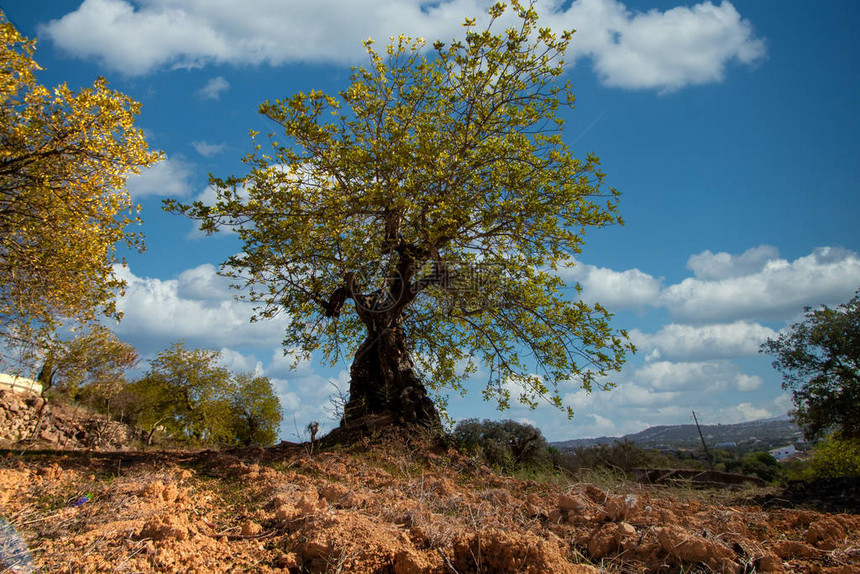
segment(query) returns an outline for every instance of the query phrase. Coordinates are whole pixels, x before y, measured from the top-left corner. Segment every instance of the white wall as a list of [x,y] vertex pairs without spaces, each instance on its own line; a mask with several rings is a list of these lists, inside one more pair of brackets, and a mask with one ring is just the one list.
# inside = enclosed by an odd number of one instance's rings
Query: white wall
[[8,387],[17,392],[28,393],[41,394],[42,386],[39,382],[26,378],[8,374],[0,373],[0,386],[4,387]]

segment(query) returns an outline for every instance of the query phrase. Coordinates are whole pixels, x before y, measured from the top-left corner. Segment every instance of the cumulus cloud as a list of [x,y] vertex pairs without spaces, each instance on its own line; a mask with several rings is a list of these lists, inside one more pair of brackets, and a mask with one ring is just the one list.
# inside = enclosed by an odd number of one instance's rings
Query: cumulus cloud
[[567,281],[577,282],[583,288],[580,297],[585,301],[591,303],[598,302],[609,309],[634,308],[655,303],[658,299],[661,289],[661,281],[648,274],[636,269],[620,271],[577,263],[572,266],[559,270],[558,274]]
[[[348,388],[349,374],[344,369],[330,377],[325,377],[309,369],[301,369],[284,377],[272,377],[271,381],[284,411],[284,421],[281,427],[280,437],[287,439],[305,441],[309,440],[307,425],[311,422],[318,422],[320,435],[339,425],[339,421],[332,418],[334,407],[329,400],[336,394],[335,385],[342,389]],[[271,366],[265,374],[270,377]]]
[[181,159],[167,157],[150,167],[143,169],[140,174],[129,177],[127,181],[127,187],[132,197],[136,199],[148,196],[184,197],[190,193],[190,180],[193,174],[193,165]]
[[312,361],[300,355],[299,352],[291,349],[286,350],[278,348],[273,351],[271,360],[267,369],[267,373],[277,376],[286,378],[294,374],[301,374],[305,375],[313,372],[312,367]]
[[212,264],[203,264],[199,266],[182,271],[177,278],[177,293],[178,297],[191,300],[212,301],[231,300],[234,294],[230,287],[230,279],[218,275],[216,266]]
[[756,390],[764,383],[760,377],[742,373],[737,365],[729,361],[709,361],[687,362],[655,361],[646,364],[635,372],[632,378],[638,384],[651,391],[658,393],[688,391],[698,394],[720,392],[730,390],[745,392]]
[[683,361],[752,356],[757,355],[760,345],[767,339],[778,335],[774,330],[756,323],[737,321],[732,323],[697,326],[677,324],[668,324],[652,335],[638,330],[630,331],[631,338],[639,350],[650,357],[676,361]]
[[303,434],[308,422],[319,421],[321,430],[329,430],[338,424],[330,418],[329,398],[337,392],[332,381],[342,389],[348,389],[349,374],[346,369],[328,372],[313,361],[301,360],[296,370],[289,369],[294,354],[283,355],[282,342],[285,325],[285,318],[250,323],[250,306],[235,300],[226,280],[217,275],[215,265],[204,264],[184,271],[172,279],[140,277],[127,268],[117,266],[113,273],[128,282],[124,295],[118,298],[118,307],[125,314],[121,322],[110,326],[119,337],[131,344],[145,356],[150,356],[177,341],[184,340],[189,348],[219,349],[221,353],[220,364],[234,372],[251,372],[269,377],[280,400],[285,416],[280,435],[283,439],[308,440]]
[[[784,415],[790,406],[786,401],[758,397],[749,391],[763,384],[761,377],[744,374],[733,365],[727,362],[720,365],[683,365],[677,368],[667,365],[641,373],[634,369],[628,369],[627,380],[620,381],[617,387],[607,392],[586,393],[579,391],[564,396],[566,403],[572,405],[576,413],[572,422],[551,406],[538,406],[538,414],[530,413],[533,418],[540,421],[543,432],[551,440],[604,436],[619,436],[640,431],[650,426],[684,424],[692,423],[691,411],[695,410],[703,422],[727,424]],[[658,390],[652,385],[653,377],[670,375],[675,390]],[[513,407],[512,416],[519,414],[520,407]]]
[[212,144],[205,141],[196,141],[191,144],[199,154],[207,158],[222,153],[226,148],[226,143],[216,144]]
[[751,24],[741,16],[730,2],[722,2],[718,6],[708,1],[692,6],[681,6],[664,11],[632,12],[623,3],[613,0],[577,0],[565,11],[556,11],[551,19],[555,29],[575,28],[574,53],[589,56],[593,59],[595,70],[606,85],[631,89],[656,89],[663,92],[670,92],[689,85],[697,85],[722,81],[729,63],[753,64],[765,56],[765,43],[756,37]]
[[209,80],[206,85],[197,92],[200,97],[204,99],[219,100],[221,94],[230,88],[230,83],[224,78],[219,76]]
[[[369,37],[383,39],[400,34],[447,40],[460,34],[463,17],[486,15],[489,0],[455,0],[429,5],[422,0],[356,0],[346,3],[335,0],[299,3],[287,8],[270,0],[214,1],[196,0],[85,0],[76,10],[43,25],[38,33],[73,55],[100,59],[108,66],[131,75],[145,74],[164,67],[200,67],[208,63],[277,65],[293,62],[355,63],[364,56],[359,43]],[[690,85],[722,81],[729,63],[751,64],[765,56],[765,45],[729,1],[715,5],[710,1],[663,11],[633,12],[618,0],[576,0],[569,5],[561,0],[544,0],[536,4],[543,23],[557,30],[577,28],[570,61],[583,57],[590,58],[604,84],[621,88],[671,91]]]
[[753,375],[739,374],[735,380],[735,385],[738,391],[743,392],[749,392],[757,390],[763,385],[764,381],[760,376]]
[[[666,288],[660,296],[660,302],[677,321],[692,322],[732,321],[738,319],[754,319],[787,320],[797,315],[804,306],[841,303],[848,299],[860,283],[860,257],[856,252],[834,247],[823,247],[815,250],[809,255],[790,261],[759,253],[750,257],[750,250],[736,258],[722,254],[713,255],[708,252],[693,257],[691,266],[698,275]],[[755,267],[761,268],[753,273]]]
[[242,353],[226,347],[220,349],[221,356],[220,365],[235,373],[240,373],[251,372],[258,376],[263,374],[263,364],[255,356]]
[[[124,294],[118,298],[118,307],[124,314],[121,322],[112,328],[118,335],[144,352],[166,348],[171,343],[184,338],[198,347],[213,348],[255,346],[272,349],[279,346],[285,326],[283,320],[273,320],[250,323],[251,307],[227,295],[215,274],[214,266],[204,265],[181,274],[175,279],[162,279],[136,276],[127,268],[116,266],[114,273],[128,283]],[[217,297],[218,292],[225,293],[224,297]]]
[[705,281],[747,276],[764,270],[768,263],[779,258],[778,250],[774,246],[763,245],[749,249],[740,255],[733,255],[726,252],[720,252],[715,254],[708,250],[698,254],[690,256],[687,263],[687,268],[691,270],[696,278]]
[[715,412],[713,416],[715,420],[723,424],[729,424],[752,421],[772,417],[774,412],[766,407],[756,406],[749,402],[742,402],[742,403],[721,409]]

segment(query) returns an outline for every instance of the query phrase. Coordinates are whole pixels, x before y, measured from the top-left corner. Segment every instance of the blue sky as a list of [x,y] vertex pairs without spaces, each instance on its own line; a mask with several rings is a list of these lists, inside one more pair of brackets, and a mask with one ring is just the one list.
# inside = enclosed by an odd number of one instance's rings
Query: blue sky
[[[587,395],[571,386],[562,390],[577,412],[573,422],[549,407],[498,412],[479,398],[480,376],[469,385],[476,391],[465,398],[451,396],[450,413],[454,418],[512,418],[537,424],[551,440],[635,432],[651,425],[688,423],[694,409],[703,423],[729,423],[784,414],[791,402],[758,345],[801,317],[803,306],[846,302],[860,286],[860,234],[857,223],[860,144],[860,4],[850,0],[817,3],[789,0],[686,3],[659,0],[541,0],[536,4],[543,23],[556,29],[576,28],[567,75],[573,82],[578,105],[567,113],[565,137],[579,158],[592,151],[600,157],[609,184],[621,191],[624,226],[589,232],[579,264],[565,275],[583,286],[585,299],[599,301],[615,313],[614,326],[629,330],[640,351],[617,377],[615,390]],[[381,44],[398,33],[448,40],[460,33],[463,17],[485,14],[488,1],[369,0],[300,2],[265,0],[87,0],[81,3],[40,0],[0,0],[7,17],[26,35],[39,38],[36,55],[44,85],[89,86],[98,75],[144,104],[139,121],[152,147],[164,151],[167,159],[128,184],[141,206],[148,251],[127,254],[129,289],[120,302],[126,317],[114,330],[148,357],[183,337],[190,346],[223,349],[226,364],[238,370],[258,369],[274,380],[287,416],[280,435],[289,440],[312,419],[334,427],[323,408],[333,390],[330,378],[346,389],[348,364],[328,370],[311,361],[290,373],[280,344],[283,322],[248,324],[248,313],[215,273],[218,263],[239,248],[233,237],[202,237],[187,220],[160,211],[163,197],[205,198],[208,175],[242,174],[241,157],[250,150],[249,129],[266,133],[274,127],[255,113],[260,102],[315,88],[334,93],[348,85],[349,66],[366,63],[360,40],[372,36]]]

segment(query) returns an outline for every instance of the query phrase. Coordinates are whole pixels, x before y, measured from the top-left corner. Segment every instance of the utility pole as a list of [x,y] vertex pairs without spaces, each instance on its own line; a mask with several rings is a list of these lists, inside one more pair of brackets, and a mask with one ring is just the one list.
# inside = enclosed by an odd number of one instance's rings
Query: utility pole
[[693,416],[701,441],[706,457],[710,468],[713,468],[713,462],[711,456],[704,439],[695,411],[692,411]]

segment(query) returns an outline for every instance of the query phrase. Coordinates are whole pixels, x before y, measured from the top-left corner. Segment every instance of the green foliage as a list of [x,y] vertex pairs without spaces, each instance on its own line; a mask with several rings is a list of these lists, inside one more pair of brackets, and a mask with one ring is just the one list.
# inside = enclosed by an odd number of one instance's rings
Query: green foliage
[[499,421],[467,419],[458,423],[454,430],[454,438],[462,448],[480,454],[488,464],[506,470],[551,467],[552,459],[548,445],[540,430],[533,426],[509,420]]
[[846,438],[860,439],[860,290],[851,300],[834,308],[824,307],[817,309],[805,308],[805,319],[775,339],[768,339],[762,346],[761,351],[776,356],[773,366],[783,374],[783,388],[792,390],[795,409],[791,415],[802,428],[807,439],[816,439],[834,430]]
[[860,476],[860,439],[854,438],[842,438],[836,435],[830,435],[818,443],[815,448],[812,457],[806,470],[806,477],[810,479],[847,477]]
[[125,373],[138,364],[138,354],[132,346],[118,339],[114,333],[105,327],[96,325],[83,332],[71,340],[54,339],[44,357],[38,380],[43,386],[43,392],[53,392],[55,397],[59,395],[85,403],[99,411],[112,414],[125,408],[124,389],[127,383]]
[[126,186],[127,177],[156,162],[161,156],[148,150],[141,130],[133,125],[141,105],[121,93],[111,90],[101,77],[92,86],[75,92],[63,84],[50,90],[35,81],[39,67],[33,58],[36,43],[21,36],[0,10],[0,208],[0,335],[9,343],[40,347],[63,321],[92,322],[100,311],[116,316],[115,294],[124,284],[113,272],[113,266],[121,261],[114,252],[117,242],[133,248],[142,248],[142,238],[127,228],[138,220]]
[[779,462],[770,454],[766,452],[752,452],[745,455],[740,462],[740,471],[744,474],[756,476],[768,482],[776,482],[783,478],[785,474]]
[[[599,305],[570,301],[556,269],[571,264],[583,245],[585,229],[619,223],[616,190],[606,189],[597,156],[576,159],[563,139],[559,108],[573,104],[571,85],[559,82],[571,33],[538,28],[535,10],[514,0],[510,8],[519,20],[507,30],[492,30],[505,11],[503,3],[492,7],[489,28],[476,32],[473,20],[466,25],[465,39],[426,47],[424,41],[399,36],[380,54],[366,41],[369,66],[354,69],[351,85],[335,96],[313,91],[262,104],[259,111],[278,126],[280,134],[271,133],[267,150],[260,143],[245,159],[247,175],[210,181],[218,196],[214,204],[166,202],[166,208],[199,220],[204,231],[235,230],[243,244],[240,254],[227,260],[223,269],[258,307],[256,318],[287,317],[284,344],[306,356],[318,349],[333,364],[381,326],[404,331],[429,389],[464,391],[462,384],[483,363],[491,374],[482,395],[505,409],[513,398],[533,408],[541,399],[563,408],[558,382],[575,380],[585,389],[612,387],[604,376],[619,369],[632,348],[625,333],[611,330],[608,311]],[[355,309],[343,307],[351,298]]]
[[137,397],[134,421],[151,432],[162,427],[170,437],[198,443],[240,443],[267,445],[275,441],[281,418],[280,406],[269,379],[248,374],[233,375],[228,369],[217,365],[220,355],[219,351],[200,349],[188,350],[182,341],[159,353],[144,376],[130,385],[129,389]]
[[230,400],[231,410],[233,414],[233,436],[242,444],[248,446],[268,446],[274,443],[277,438],[279,426],[282,420],[281,406],[270,380],[266,377],[256,375],[252,373],[239,373],[233,379],[234,388]]

